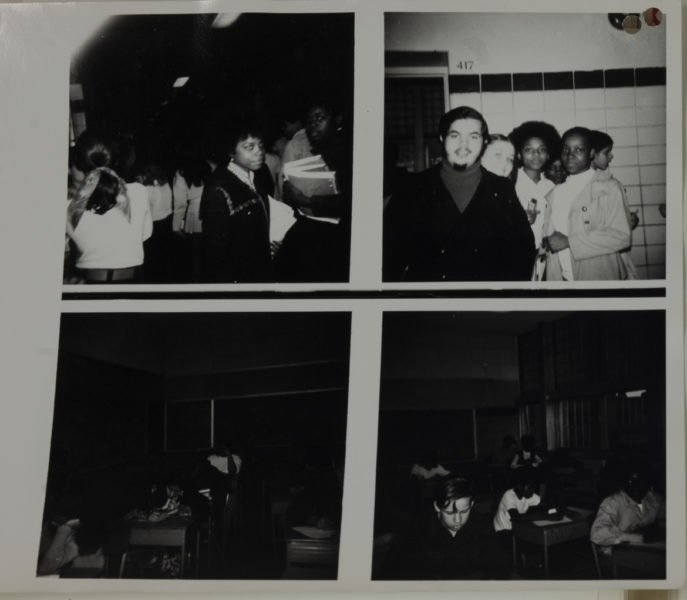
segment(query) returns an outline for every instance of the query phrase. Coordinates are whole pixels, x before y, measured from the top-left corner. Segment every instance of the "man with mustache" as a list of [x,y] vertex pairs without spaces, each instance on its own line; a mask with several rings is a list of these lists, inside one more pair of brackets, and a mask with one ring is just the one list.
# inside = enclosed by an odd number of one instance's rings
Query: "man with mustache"
[[480,163],[489,136],[488,127],[483,115],[471,108],[463,106],[451,110],[442,117],[439,124],[439,137],[443,147],[443,159],[440,163],[415,176],[403,190],[392,198],[385,211],[384,226],[384,281],[497,281],[530,280],[535,252],[534,238],[525,212],[519,202],[511,181],[488,172]]

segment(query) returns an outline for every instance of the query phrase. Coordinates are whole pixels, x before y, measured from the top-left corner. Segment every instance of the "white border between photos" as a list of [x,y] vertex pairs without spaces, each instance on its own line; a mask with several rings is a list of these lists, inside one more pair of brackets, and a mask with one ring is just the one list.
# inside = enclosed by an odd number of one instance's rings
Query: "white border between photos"
[[[617,587],[650,588],[681,586],[685,568],[683,327],[682,304],[682,207],[674,200],[667,226],[667,298],[615,299],[359,300],[308,300],[154,301],[148,300],[60,301],[62,292],[151,291],[363,290],[390,289],[530,289],[532,284],[461,284],[381,285],[381,161],[383,133],[383,12],[401,10],[500,12],[598,12],[618,10],[619,2],[491,1],[440,2],[303,0],[202,2],[145,2],[0,5],[0,69],[4,86],[0,96],[0,187],[4,200],[0,260],[5,281],[0,299],[0,379],[3,393],[0,414],[0,472],[4,475],[1,526],[7,544],[0,557],[0,591],[49,593],[144,592],[193,594],[262,591],[285,597],[287,592],[411,592],[479,590],[484,600],[491,600],[491,591],[509,591],[509,598],[535,600],[551,597],[543,590],[556,589],[560,600],[590,599],[593,590],[605,590],[597,597],[615,600]],[[239,581],[116,581],[36,579],[35,560],[43,504],[51,430],[60,312],[305,311],[353,311],[346,475],[339,582]],[[669,498],[669,568],[666,582],[627,581],[427,582],[369,582],[371,557],[382,310],[428,310],[622,310],[667,309],[667,431]],[[65,176],[68,102],[69,42],[79,19],[96,19],[106,14],[213,12],[229,9],[272,12],[356,12],[354,204],[351,283],[283,286],[71,286],[61,286],[64,207],[60,190],[66,188]],[[667,197],[682,198],[682,90],[672,73],[681,73],[681,25],[670,16],[680,12],[679,1],[633,2],[622,1],[622,10],[641,12],[650,5],[660,7],[668,16],[667,86],[668,134]],[[666,281],[604,282],[603,289],[661,287]],[[599,289],[599,284],[579,282],[576,289]],[[563,286],[551,283],[545,288],[559,289]]]

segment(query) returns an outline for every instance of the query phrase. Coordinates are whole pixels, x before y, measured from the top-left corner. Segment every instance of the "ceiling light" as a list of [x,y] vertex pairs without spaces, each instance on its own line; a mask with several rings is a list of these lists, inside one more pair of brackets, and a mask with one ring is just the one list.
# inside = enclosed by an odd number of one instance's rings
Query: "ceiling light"
[[240,17],[241,13],[219,13],[212,22],[211,27],[214,28],[225,28],[231,25]]
[[188,76],[183,76],[185,77],[180,77],[176,79],[173,85],[174,88],[180,88],[182,87],[188,82],[189,78]]

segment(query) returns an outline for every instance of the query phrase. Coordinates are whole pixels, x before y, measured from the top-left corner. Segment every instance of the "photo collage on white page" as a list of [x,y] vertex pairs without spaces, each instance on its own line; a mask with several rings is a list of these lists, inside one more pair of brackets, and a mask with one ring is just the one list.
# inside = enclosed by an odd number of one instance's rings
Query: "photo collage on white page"
[[428,1],[224,0],[208,3],[152,1],[0,4],[1,113],[0,181],[7,195],[3,246],[8,284],[3,295],[3,472],[7,473],[3,527],[14,548],[0,560],[0,593],[113,593],[387,593],[528,594],[528,600],[555,590],[561,599],[614,598],[625,589],[671,589],[685,577],[684,335],[681,3],[673,0],[618,5],[605,0],[579,7],[557,0]]

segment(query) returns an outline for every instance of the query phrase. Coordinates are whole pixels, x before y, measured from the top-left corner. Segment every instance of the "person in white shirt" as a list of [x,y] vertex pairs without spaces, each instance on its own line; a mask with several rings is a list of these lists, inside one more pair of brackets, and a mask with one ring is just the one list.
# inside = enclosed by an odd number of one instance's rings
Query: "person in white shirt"
[[497,533],[503,531],[512,531],[512,518],[516,518],[527,513],[531,507],[539,506],[541,502],[541,497],[535,491],[536,487],[535,478],[530,476],[527,469],[519,472],[516,478],[516,484],[510,489],[506,490],[502,496],[493,520],[494,529]]
[[130,283],[140,280],[140,268],[144,260],[143,242],[152,234],[152,223],[145,188],[137,183],[127,184],[109,167],[114,161],[112,146],[108,140],[100,135],[86,131],[78,138],[75,150],[75,167],[85,175],[77,192],[68,205],[66,231],[78,250],[76,267],[80,276],[88,283]]
[[541,245],[544,216],[546,205],[546,195],[554,188],[554,183],[544,176],[544,172],[553,157],[559,154],[561,141],[557,130],[548,123],[537,121],[526,121],[513,130],[509,136],[514,145],[519,166],[516,177],[515,188],[519,200],[528,217],[535,240],[538,254],[533,273],[533,280],[542,280],[545,263],[545,255]]

